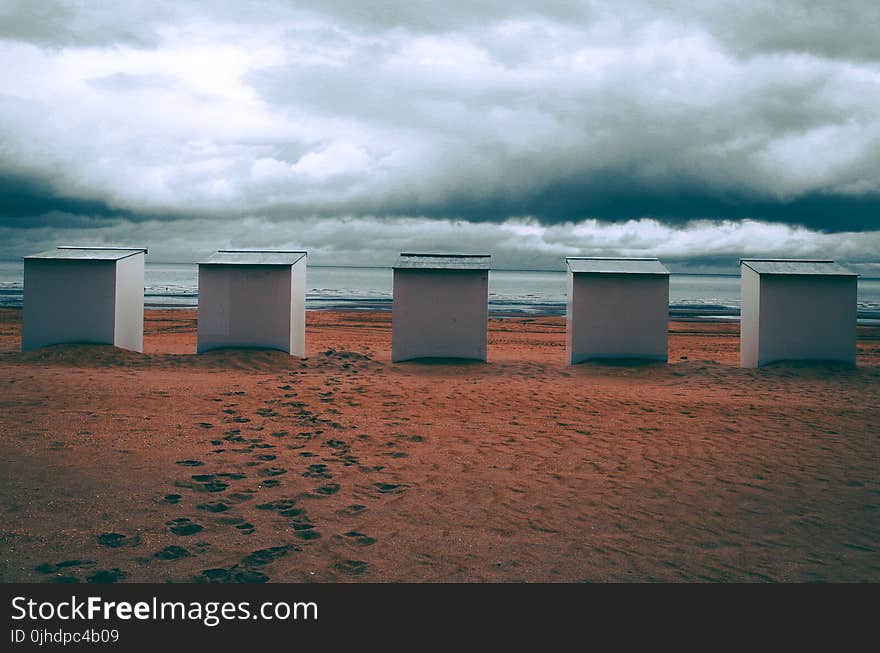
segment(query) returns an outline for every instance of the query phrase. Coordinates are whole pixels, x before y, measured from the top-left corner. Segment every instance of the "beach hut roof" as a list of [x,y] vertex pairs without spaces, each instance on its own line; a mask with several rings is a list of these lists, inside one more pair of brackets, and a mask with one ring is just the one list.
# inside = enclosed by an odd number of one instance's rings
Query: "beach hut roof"
[[577,274],[581,273],[596,274],[638,274],[669,275],[669,270],[659,262],[657,258],[594,257],[566,257],[566,264],[571,272]]
[[451,270],[472,270],[477,271],[491,269],[491,255],[485,254],[447,254],[425,253],[401,253],[397,262],[393,267],[397,269]]
[[208,259],[198,263],[202,265],[249,265],[272,266],[292,266],[308,254],[304,251],[282,250],[219,250]]
[[829,259],[741,259],[739,264],[744,265],[759,274],[776,275],[822,275],[845,276],[858,276],[858,275]]
[[48,260],[87,260],[114,261],[126,258],[141,253],[146,254],[148,250],[144,248],[114,247],[59,246],[60,247],[24,257],[29,260],[39,259]]

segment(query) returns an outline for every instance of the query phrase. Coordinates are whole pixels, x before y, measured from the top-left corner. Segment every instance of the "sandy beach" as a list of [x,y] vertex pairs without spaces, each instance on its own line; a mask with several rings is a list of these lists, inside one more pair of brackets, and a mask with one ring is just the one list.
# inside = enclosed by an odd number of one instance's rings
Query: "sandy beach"
[[488,363],[390,363],[390,313],[313,311],[307,314],[308,359],[301,360],[276,351],[222,350],[196,356],[195,311],[146,311],[144,354],[81,344],[20,353],[21,310],[3,309],[0,313],[0,580],[37,582],[568,581],[880,581],[880,327],[859,327],[857,369],[828,364],[780,364],[757,370],[738,368],[738,323],[672,322],[669,365],[564,364],[564,318],[490,319]]

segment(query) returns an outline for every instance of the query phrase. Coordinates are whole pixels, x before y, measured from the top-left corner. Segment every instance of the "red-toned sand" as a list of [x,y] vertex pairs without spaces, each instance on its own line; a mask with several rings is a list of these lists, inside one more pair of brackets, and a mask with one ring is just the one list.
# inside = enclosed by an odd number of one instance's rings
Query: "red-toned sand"
[[226,350],[195,356],[195,312],[147,311],[144,355],[97,346],[62,346],[21,354],[19,310],[0,310],[0,581],[114,580],[135,581],[249,580],[296,581],[739,581],[880,580],[880,329],[859,329],[859,368],[786,363],[754,371],[737,368],[737,324],[673,323],[669,366],[564,365],[564,321],[559,318],[491,320],[489,364],[391,364],[389,314],[309,312],[307,361],[268,351]]

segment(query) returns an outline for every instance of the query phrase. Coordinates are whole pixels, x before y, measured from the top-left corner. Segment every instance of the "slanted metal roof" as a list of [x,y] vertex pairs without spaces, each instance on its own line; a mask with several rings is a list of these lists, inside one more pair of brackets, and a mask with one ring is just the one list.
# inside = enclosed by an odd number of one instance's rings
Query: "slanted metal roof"
[[198,265],[248,265],[271,266],[292,266],[308,254],[304,251],[278,250],[220,250],[204,261],[200,261]]
[[105,261],[114,261],[126,258],[141,253],[146,254],[148,250],[144,248],[110,247],[59,246],[60,247],[24,257],[27,260],[82,260]]
[[449,270],[470,270],[474,271],[489,270],[491,266],[491,255],[485,254],[447,254],[425,253],[401,253],[397,262],[393,267],[397,269]]
[[858,276],[858,275],[829,259],[741,259],[740,264],[748,267],[759,274],[776,275],[822,275],[845,276]]
[[566,264],[571,272],[577,274],[581,273],[598,274],[636,274],[669,275],[668,269],[660,263],[657,258],[592,257],[566,257]]

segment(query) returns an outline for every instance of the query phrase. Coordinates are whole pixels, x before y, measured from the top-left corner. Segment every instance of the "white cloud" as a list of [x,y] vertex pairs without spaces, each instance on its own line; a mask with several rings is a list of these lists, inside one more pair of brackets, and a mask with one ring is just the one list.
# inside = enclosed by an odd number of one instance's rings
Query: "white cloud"
[[[497,246],[541,262],[578,248],[615,248],[620,253],[731,255],[757,238],[778,253],[812,251],[818,242],[846,253],[846,233],[825,237],[819,230],[878,229],[877,215],[827,211],[818,217],[785,207],[786,202],[840,197],[877,199],[880,190],[880,51],[865,24],[877,13],[876,4],[843,3],[802,12],[797,3],[779,3],[780,23],[757,3],[690,3],[662,8],[652,3],[496,2],[419,6],[396,0],[376,6],[344,2],[223,2],[204,7],[170,2],[134,2],[99,11],[87,2],[60,3],[52,13],[14,2],[0,16],[0,176],[38,180],[60,197],[93,200],[142,218],[174,215],[216,220],[210,232],[237,238],[245,215],[267,215],[250,226],[272,232],[280,217],[346,242],[341,216],[362,217],[369,233],[382,228],[377,247],[405,244]],[[149,240],[144,224],[184,233],[188,227],[148,221],[124,227]],[[395,216],[425,216],[422,240]],[[773,221],[808,224],[810,229],[764,224]],[[0,221],[19,218],[12,208],[0,213]],[[617,225],[589,220],[595,217],[617,219]],[[716,221],[687,223],[695,215]],[[329,239],[315,246],[331,252]],[[55,216],[62,234],[67,219]]]
[[258,216],[219,223],[210,219],[140,222],[95,220],[94,224],[69,228],[50,226],[25,230],[0,226],[0,239],[7,243],[7,253],[19,256],[63,244],[148,246],[152,261],[181,262],[198,260],[220,248],[272,248],[307,249],[314,265],[390,265],[401,251],[492,253],[499,268],[561,269],[565,256],[658,256],[676,270],[735,272],[738,258],[752,256],[788,256],[832,258],[853,265],[856,270],[870,271],[880,247],[880,232],[826,234],[799,227],[750,221],[699,221],[679,226],[666,225],[651,219],[632,220],[622,223],[602,223],[594,220],[545,226],[533,220],[511,220],[500,223],[475,223],[440,219],[355,217],[347,218],[311,218],[285,222]]
[[[624,168],[637,179],[660,184],[676,177],[693,178],[709,185],[782,195],[853,188],[846,168],[880,143],[880,121],[873,98],[880,94],[880,74],[874,64],[771,54],[740,60],[706,29],[649,14],[622,22],[610,12],[580,23],[561,23],[548,17],[487,21],[458,32],[421,33],[378,29],[369,34],[319,17],[278,11],[255,32],[252,22],[211,21],[212,15],[174,16],[183,22],[157,27],[158,48],[147,49],[126,45],[38,50],[29,45],[6,41],[0,57],[25,63],[6,67],[2,80],[10,95],[28,102],[26,120],[7,109],[12,154],[21,154],[36,133],[50,133],[55,147],[34,154],[32,165],[47,174],[60,165],[72,179],[52,179],[61,191],[110,197],[129,208],[166,210],[175,204],[194,209],[215,208],[215,183],[175,186],[138,188],[137,177],[161,164],[166,178],[198,176],[199,161],[185,156],[192,142],[206,140],[246,163],[225,170],[228,198],[238,210],[257,210],[261,197],[251,189],[251,164],[262,150],[293,139],[309,145],[292,170],[306,181],[347,172],[376,173],[376,179],[336,207],[335,187],[300,207],[298,185],[292,183],[287,201],[299,209],[345,210],[353,200],[377,207],[417,177],[448,192],[444,180],[450,177],[467,186],[479,184],[488,173],[490,186],[461,190],[489,194],[508,191],[496,174],[516,160],[521,170],[505,170],[503,176],[542,176],[564,166],[585,170]],[[407,163],[388,177],[366,153],[378,140]],[[717,152],[747,143],[739,157],[719,158]],[[129,80],[126,88],[99,83],[113,78]],[[767,124],[768,120],[792,120],[791,129]],[[337,48],[322,44],[327,33],[336,35]],[[842,117],[859,114],[859,124],[841,124]],[[827,83],[836,86],[832,98],[820,94]],[[806,164],[804,150],[823,152]],[[503,54],[518,49],[523,51],[513,62]],[[393,133],[397,123],[414,138]],[[162,88],[156,78],[174,82]],[[340,120],[350,123],[340,135]]]
[[334,176],[345,174],[355,174],[367,172],[371,166],[371,157],[362,149],[347,141],[337,141],[318,151],[310,151],[302,156],[291,169],[294,174],[302,174],[322,181]]

